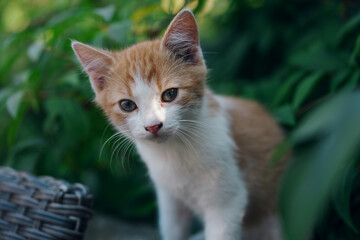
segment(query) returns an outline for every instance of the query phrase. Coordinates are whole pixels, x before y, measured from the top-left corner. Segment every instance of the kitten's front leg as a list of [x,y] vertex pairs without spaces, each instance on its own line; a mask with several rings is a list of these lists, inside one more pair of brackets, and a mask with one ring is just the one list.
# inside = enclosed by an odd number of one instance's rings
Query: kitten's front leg
[[183,203],[170,193],[160,188],[157,188],[157,194],[159,206],[160,224],[160,229],[162,240],[187,240],[189,236],[189,229],[191,221],[192,215],[190,210]]
[[227,203],[216,204],[207,208],[205,212],[204,218],[205,222],[205,240],[240,240],[242,232],[241,229],[241,225],[244,214],[245,208],[245,200],[240,196],[235,196]]

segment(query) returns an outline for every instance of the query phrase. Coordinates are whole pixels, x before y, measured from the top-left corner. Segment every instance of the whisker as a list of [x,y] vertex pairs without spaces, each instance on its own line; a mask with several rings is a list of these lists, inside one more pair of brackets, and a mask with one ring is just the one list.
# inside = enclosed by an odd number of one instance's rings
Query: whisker
[[202,142],[200,141],[203,139],[205,139],[199,135],[201,134],[196,134],[198,133],[193,130],[195,129],[190,129],[190,131],[186,131],[188,130],[183,128],[181,129],[180,127],[179,129],[184,135],[188,137],[201,147],[203,146]]
[[130,151],[133,146],[133,143],[129,138],[125,147],[124,145],[123,151],[122,158],[122,165],[125,170],[125,162],[130,162]]
[[107,143],[116,137],[122,134],[119,132],[117,132],[115,133],[106,140],[103,144],[100,150],[99,157],[100,159],[104,148]]
[[197,154],[197,152],[190,141],[187,139],[186,134],[185,132],[180,129],[178,129],[178,133],[183,137],[181,138],[181,137],[179,138],[185,140],[183,142],[189,149],[194,155],[195,157]]
[[[113,145],[112,150],[113,148],[112,153],[110,159],[110,164],[111,172],[115,175],[112,167],[113,165],[113,157],[114,155],[117,151],[119,149],[126,143],[126,138],[121,137],[116,140],[116,141]],[[117,144],[115,148],[114,147],[115,144]]]

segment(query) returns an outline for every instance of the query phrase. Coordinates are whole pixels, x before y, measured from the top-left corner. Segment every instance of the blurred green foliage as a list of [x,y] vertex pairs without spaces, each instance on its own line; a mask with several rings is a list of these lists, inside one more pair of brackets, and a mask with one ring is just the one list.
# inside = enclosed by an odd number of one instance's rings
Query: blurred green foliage
[[86,77],[81,71],[70,46],[71,39],[110,49],[120,49],[140,41],[160,37],[175,13],[185,5],[195,10],[200,28],[201,42],[207,64],[210,69],[209,84],[217,93],[237,95],[258,100],[268,108],[288,132],[289,138],[280,149],[284,151],[289,145],[294,148],[294,159],[285,178],[280,203],[287,239],[360,239],[360,96],[359,88],[360,72],[360,2],[355,0],[200,0],[196,1],[146,0],[142,1],[38,0],[0,1],[0,164],[42,175],[46,174],[72,181],[80,181],[90,186],[96,198],[95,208],[130,220],[154,220],[156,205],[144,165],[140,163],[132,148],[125,143],[121,149],[117,146],[125,140],[111,137],[114,133],[101,111],[92,104],[93,94]]

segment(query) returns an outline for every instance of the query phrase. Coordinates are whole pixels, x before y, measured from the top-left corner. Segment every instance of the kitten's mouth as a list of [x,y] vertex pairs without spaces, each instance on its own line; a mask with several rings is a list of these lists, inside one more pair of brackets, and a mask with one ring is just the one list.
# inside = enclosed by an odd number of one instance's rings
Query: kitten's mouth
[[152,134],[145,137],[145,139],[150,141],[159,143],[164,142],[171,136],[170,134],[162,133],[158,134]]
[[143,141],[157,143],[161,143],[165,142],[170,139],[176,136],[176,132],[178,128],[177,126],[173,126],[175,127],[171,127],[164,129],[160,129],[162,130],[155,132],[157,133],[151,133],[148,131],[141,132],[140,134],[133,134],[133,136],[134,138],[140,140],[138,141]]

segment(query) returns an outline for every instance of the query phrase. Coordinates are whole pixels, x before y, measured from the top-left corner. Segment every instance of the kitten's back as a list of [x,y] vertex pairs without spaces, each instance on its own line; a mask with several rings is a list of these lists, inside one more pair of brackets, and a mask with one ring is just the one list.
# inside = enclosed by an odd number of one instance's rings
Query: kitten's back
[[275,121],[265,109],[257,103],[252,101],[233,97],[218,96],[218,98],[226,109],[229,115],[232,135],[237,147],[237,158],[238,164],[246,182],[249,194],[249,199],[244,221],[244,227],[249,227],[256,226],[266,218],[276,214],[277,197],[280,178],[284,169],[287,158],[283,158],[279,163],[273,165],[270,161],[275,147],[283,140],[283,132]]

